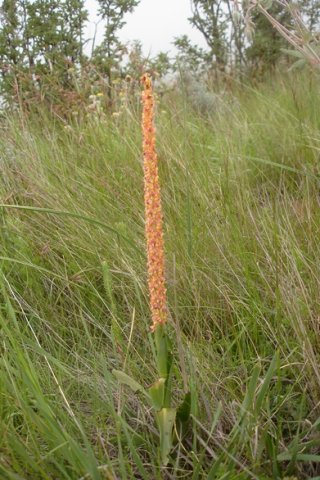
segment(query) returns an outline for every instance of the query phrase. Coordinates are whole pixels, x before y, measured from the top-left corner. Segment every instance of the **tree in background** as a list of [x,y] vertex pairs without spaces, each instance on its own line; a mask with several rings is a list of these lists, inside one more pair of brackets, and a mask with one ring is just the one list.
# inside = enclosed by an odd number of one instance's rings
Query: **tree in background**
[[52,72],[56,69],[62,69],[63,72],[66,66],[81,63],[83,52],[83,33],[85,21],[87,20],[88,12],[84,9],[84,0],[36,0],[28,3],[28,21],[26,22],[28,37],[32,39],[32,55],[39,65],[46,67]]
[[124,47],[121,43],[118,36],[119,30],[125,25],[124,16],[128,13],[132,12],[135,7],[139,4],[140,0],[98,0],[99,6],[99,12],[102,19],[106,21],[104,37],[102,44],[95,49],[94,56],[94,62],[101,73],[105,74],[107,81],[109,102],[111,103],[112,91],[111,87],[112,83],[112,76],[113,70],[119,68],[119,64],[125,51]]
[[0,51],[1,73],[1,94],[3,95],[10,90],[10,94],[13,95],[13,88],[17,89],[17,75],[18,69],[22,62],[22,47],[23,43],[22,38],[20,18],[19,3],[17,0],[4,0],[1,7],[0,14],[1,29],[0,32]]
[[177,52],[175,57],[174,68],[176,70],[188,70],[195,74],[200,73],[206,70],[211,63],[211,55],[203,49],[191,43],[191,42],[187,35],[185,35],[175,38],[173,43],[176,48]]
[[[251,45],[246,50],[247,58],[252,71],[258,71],[262,73],[275,67],[278,62],[283,55],[282,49],[286,48],[287,44],[285,40],[273,26],[270,22],[259,10],[255,10],[252,15],[252,21],[254,25],[254,33],[252,37]],[[291,21],[290,15],[283,5],[277,2],[273,2],[268,9],[270,15],[283,25],[287,27],[290,25]]]
[[85,24],[88,19],[88,12],[85,8],[85,0],[64,0],[61,4],[61,14],[63,23],[64,43],[63,49],[66,57],[73,63],[79,62],[80,65],[84,62],[84,56],[83,49],[85,44],[84,33]]
[[122,76],[129,76],[140,82],[140,77],[147,71],[161,77],[166,76],[172,69],[172,63],[168,53],[166,52],[160,52],[155,56],[150,58],[150,56],[145,56],[143,52],[143,47],[141,42],[136,40],[127,45],[127,58],[122,69]]
[[[312,64],[320,64],[317,32],[320,22],[320,0],[299,0],[295,3],[285,0],[200,0],[191,0],[192,9],[191,24],[201,32],[207,44],[206,50],[194,45],[185,34],[174,41],[177,53],[173,63],[167,53],[162,52],[153,58],[145,57],[140,44],[122,45],[118,33],[125,23],[125,15],[133,11],[141,0],[98,0],[100,20],[104,22],[104,37],[100,45],[94,48],[89,59],[84,52],[84,29],[88,16],[85,6],[85,0],[3,0],[0,4],[0,82],[1,102],[31,104],[45,100],[51,105],[58,100],[67,110],[67,100],[78,94],[84,99],[97,92],[105,93],[109,101],[104,104],[112,106],[112,83],[114,79],[123,78],[127,75],[137,79],[146,68],[164,77],[169,71],[190,70],[193,74],[211,71],[236,74],[251,73],[257,69],[266,71],[278,64],[289,41],[302,57]],[[246,23],[242,14],[244,9],[244,5],[256,33],[249,40],[244,35]],[[221,75],[222,82],[227,77]]]
[[[192,15],[189,19],[190,23],[201,32],[207,44],[209,49],[206,53],[206,63],[213,68],[217,68],[222,71],[227,67],[240,70],[246,63],[245,51],[244,46],[245,41],[244,30],[244,24],[240,21],[241,17],[241,5],[237,1],[231,0],[191,0],[192,11]],[[185,46],[183,46],[184,51],[186,52]],[[177,45],[178,49],[181,46]]]
[[320,25],[320,0],[300,0],[299,4],[300,10],[301,8],[302,15],[306,20],[306,25],[308,29],[311,33],[315,33],[319,31]]
[[64,28],[59,1],[55,0],[36,0],[32,2],[28,2],[27,8],[28,12],[28,19],[26,24],[26,28],[28,36],[31,40],[29,47],[30,48],[33,61],[39,69],[39,73],[44,73],[47,71],[53,72],[57,68],[61,61],[61,51],[64,37],[63,28]]
[[191,4],[192,8],[192,15],[189,19],[192,25],[198,29],[202,34],[209,48],[209,53],[211,57],[212,61],[216,63],[217,67],[223,70],[228,62],[227,53],[227,20],[225,8],[225,0],[192,0]]
[[[263,15],[264,17],[285,42],[285,46],[290,45],[293,49],[283,49],[285,53],[295,58],[294,67],[303,67],[307,65],[319,69],[320,67],[320,44],[319,33],[315,31],[318,24],[317,16],[314,12],[314,2],[308,0],[307,2],[301,1],[300,5],[289,0],[276,0],[267,2],[264,0],[249,0],[246,13],[245,21],[249,30],[254,26],[253,17],[258,13]],[[276,13],[272,10],[276,7],[280,8],[285,18],[277,18]]]
[[155,57],[151,58],[149,62],[150,64],[150,68],[151,72],[155,72],[161,78],[166,76],[171,70],[173,66],[170,58],[168,53],[166,52],[160,51]]
[[[51,87],[54,82],[66,88],[69,83],[68,71],[72,65],[77,65],[81,64],[83,53],[83,34],[84,24],[87,18],[87,13],[82,0],[4,0],[1,7],[0,30],[0,52],[2,81],[1,86],[2,95],[8,102],[19,95],[19,101],[28,98],[32,98],[37,93],[41,92],[42,87],[49,81]],[[50,95],[54,93],[51,88]]]
[[[315,33],[319,30],[320,18],[320,0],[298,0],[294,2],[287,0],[228,0],[191,0],[192,9],[191,24],[201,32],[208,46],[208,66],[216,70],[225,71],[226,67],[238,75],[242,72],[256,74],[257,70],[262,73],[273,69],[285,55],[288,39],[286,35],[291,38],[290,43],[293,45],[299,43],[301,54],[307,56],[311,62],[318,62],[318,58],[304,47],[309,43],[313,45],[318,42]],[[183,56],[187,57],[191,65],[196,59],[196,49],[185,36],[180,38],[176,46],[179,50],[178,57],[183,51]],[[246,10],[250,12],[250,20],[254,33],[250,38],[246,38],[245,33],[248,23],[243,21],[243,14]],[[298,36],[295,41],[294,30]]]
[[84,28],[88,17],[88,13],[85,8],[85,0],[3,0],[0,9],[0,55],[1,93],[7,102],[22,100],[27,96],[31,102],[34,95],[40,95],[41,99],[56,95],[61,91],[71,90],[81,85],[81,76],[83,72],[83,67],[89,63],[93,64],[98,76],[106,79],[108,95],[111,102],[111,86],[113,71],[117,69],[120,74],[120,65],[126,50],[118,38],[119,31],[125,23],[124,16],[132,11],[140,0],[98,0],[100,17],[105,23],[105,32],[102,44],[95,48],[91,58],[87,58],[84,52]]

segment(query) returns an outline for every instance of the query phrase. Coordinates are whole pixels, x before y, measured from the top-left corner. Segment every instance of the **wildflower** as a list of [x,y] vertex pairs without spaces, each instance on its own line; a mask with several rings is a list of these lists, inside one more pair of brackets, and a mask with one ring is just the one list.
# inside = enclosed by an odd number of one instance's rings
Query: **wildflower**
[[98,97],[102,97],[105,95],[101,92],[100,92],[95,95]]
[[142,96],[143,110],[142,124],[143,136],[144,176],[145,223],[145,231],[147,246],[148,270],[148,282],[152,320],[152,331],[155,331],[158,326],[166,323],[167,319],[166,294],[164,271],[164,258],[163,225],[158,168],[158,160],[155,148],[154,105],[154,98],[151,78],[145,74],[142,78],[142,82],[144,89]]

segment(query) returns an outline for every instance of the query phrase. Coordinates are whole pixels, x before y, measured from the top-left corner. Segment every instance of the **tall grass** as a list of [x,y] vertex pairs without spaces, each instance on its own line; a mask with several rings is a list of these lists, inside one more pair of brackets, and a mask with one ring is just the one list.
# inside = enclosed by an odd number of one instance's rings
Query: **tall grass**
[[185,97],[170,93],[160,101],[157,114],[158,147],[165,222],[166,267],[170,317],[169,329],[178,342],[173,351],[177,401],[183,399],[188,376],[192,392],[192,424],[182,441],[177,441],[167,467],[160,467],[158,433],[142,388],[133,393],[110,373],[120,369],[147,388],[151,378],[156,379],[146,286],[140,113],[133,110],[113,119],[83,121],[66,128],[43,115],[41,119],[22,121],[18,116],[3,119],[1,145],[0,217],[1,251],[1,290],[0,479],[93,479],[130,478],[253,479],[316,478],[320,476],[319,391],[319,203],[320,99],[318,78],[287,75],[254,89],[243,87],[220,96],[219,107],[204,115]]

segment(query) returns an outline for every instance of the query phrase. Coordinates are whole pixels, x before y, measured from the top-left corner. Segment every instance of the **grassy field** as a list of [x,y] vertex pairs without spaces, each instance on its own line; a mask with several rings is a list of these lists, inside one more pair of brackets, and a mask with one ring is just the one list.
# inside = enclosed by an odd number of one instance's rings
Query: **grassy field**
[[320,479],[320,370],[319,363],[320,275],[320,219],[319,200],[320,148],[320,86],[318,77],[284,75],[256,88],[236,86],[220,95],[209,111],[201,114],[186,94],[170,93],[161,98],[157,111],[157,137],[165,218],[166,269],[170,316],[169,330],[174,356],[174,393],[177,404],[187,389],[191,388],[191,422],[185,437],[174,446],[168,466],[161,467],[159,459],[159,438],[153,415],[143,396],[118,383],[111,370],[119,368],[147,387],[156,379],[146,281],[140,112],[137,106],[111,118],[75,120],[67,127],[59,120],[50,120],[44,115],[30,121],[15,115],[1,120],[0,239],[0,373],[0,478],[9,480],[182,479],[238,480],[255,479]]

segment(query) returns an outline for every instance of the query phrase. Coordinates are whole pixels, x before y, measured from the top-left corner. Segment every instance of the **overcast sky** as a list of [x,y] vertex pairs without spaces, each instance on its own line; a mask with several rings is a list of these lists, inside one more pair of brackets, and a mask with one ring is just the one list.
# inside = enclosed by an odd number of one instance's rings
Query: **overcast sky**
[[[120,34],[121,40],[125,42],[132,40],[139,40],[142,42],[145,54],[157,54],[160,50],[165,51],[173,50],[171,43],[174,37],[187,34],[194,42],[204,47],[204,43],[200,33],[191,26],[187,19],[191,15],[190,0],[141,0],[139,5],[132,14],[129,14],[125,17],[127,22]],[[90,24],[88,28],[88,34],[92,38],[94,30],[94,24],[97,19],[96,15],[97,11],[97,4],[96,0],[86,0],[86,5],[89,12]],[[99,41],[103,34],[103,25],[99,24],[97,39]]]

